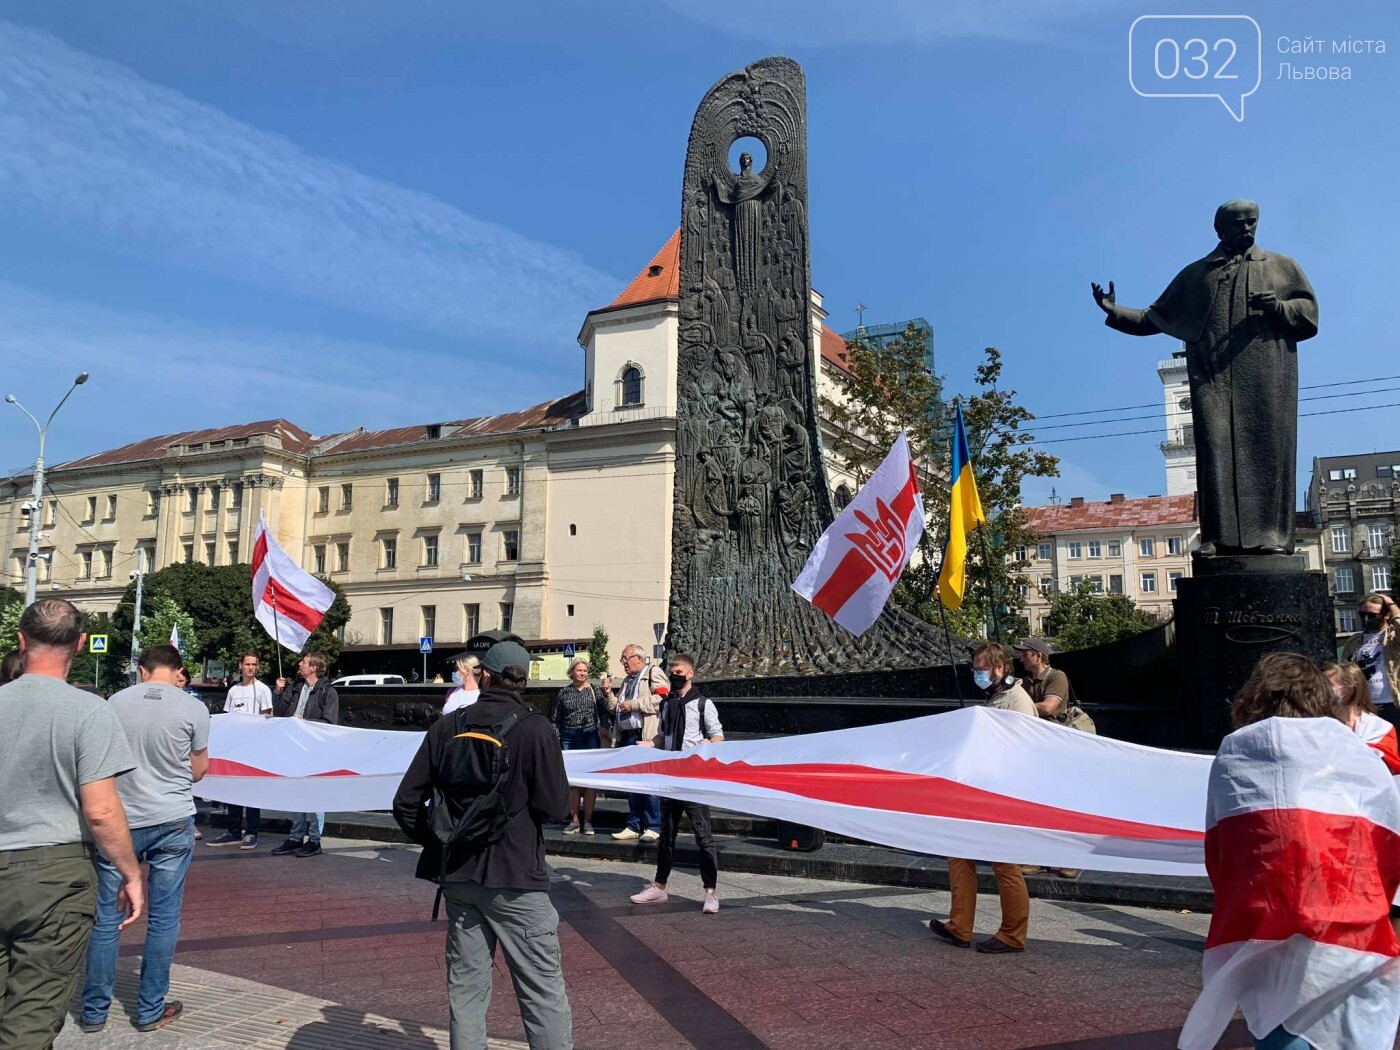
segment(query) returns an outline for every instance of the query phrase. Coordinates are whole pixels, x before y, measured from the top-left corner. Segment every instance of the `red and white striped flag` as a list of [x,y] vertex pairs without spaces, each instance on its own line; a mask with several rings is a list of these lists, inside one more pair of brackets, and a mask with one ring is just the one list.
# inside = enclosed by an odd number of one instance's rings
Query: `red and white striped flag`
[[334,592],[324,583],[302,569],[278,545],[267,529],[265,518],[260,518],[254,544],[252,565],[253,579],[252,595],[256,617],[268,634],[283,647],[299,653],[335,599]]
[[1216,898],[1203,963],[1203,989],[1184,1026],[1178,1044],[1184,1050],[1214,1048],[1238,1007],[1256,1038],[1281,1027],[1323,1050],[1392,1048],[1400,1020],[1400,947],[1389,920],[1389,907],[1400,884],[1400,794],[1390,773],[1341,722],[1331,719],[1272,718],[1232,733],[1222,744],[1211,769],[1207,801],[1206,864]]
[[1362,740],[1380,756],[1391,774],[1400,776],[1400,748],[1395,727],[1376,714],[1362,713],[1353,729]]
[[856,636],[861,635],[876,621],[914,552],[925,527],[926,516],[906,436],[902,431],[884,460],[854,498],[817,541],[799,577],[791,588]]

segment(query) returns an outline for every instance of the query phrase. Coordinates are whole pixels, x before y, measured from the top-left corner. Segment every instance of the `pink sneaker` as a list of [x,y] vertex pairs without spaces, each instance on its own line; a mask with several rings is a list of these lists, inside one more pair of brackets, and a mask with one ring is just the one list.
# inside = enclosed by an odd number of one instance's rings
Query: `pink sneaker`
[[659,904],[668,902],[668,894],[665,889],[658,887],[655,883],[651,883],[641,891],[631,896],[630,900],[635,904]]
[[714,914],[718,912],[719,908],[719,903],[715,889],[707,889],[704,893],[704,898],[702,906],[702,913],[707,914]]

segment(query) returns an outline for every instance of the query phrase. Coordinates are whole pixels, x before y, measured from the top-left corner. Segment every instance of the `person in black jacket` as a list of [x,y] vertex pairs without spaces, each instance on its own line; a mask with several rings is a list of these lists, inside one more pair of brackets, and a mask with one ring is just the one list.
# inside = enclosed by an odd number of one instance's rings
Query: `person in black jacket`
[[543,824],[562,821],[568,813],[570,794],[559,745],[548,719],[531,714],[518,721],[506,737],[512,763],[503,783],[504,807],[513,816],[501,841],[479,849],[440,843],[429,824],[429,808],[443,751],[459,732],[497,725],[521,705],[530,665],[528,651],[514,641],[495,643],[481,660],[482,688],[477,703],[439,719],[429,731],[402,780],[393,804],[394,817],[407,836],[424,847],[415,875],[435,883],[445,868],[443,891],[449,918],[446,945],[452,1047],[484,1049],[493,957],[499,942],[511,974],[531,1050],[571,1050],[571,1012],[566,993],[557,931],[558,915],[548,898],[549,874],[545,859]]
[[[326,657],[318,652],[309,652],[302,657],[298,666],[298,678],[290,682],[280,676],[275,682],[273,717],[289,717],[338,725],[339,713],[338,693],[324,676],[327,665]],[[322,852],[320,842],[325,820],[325,813],[305,812],[293,814],[294,820],[288,839],[270,852],[274,855],[294,854],[302,858],[318,855]]]

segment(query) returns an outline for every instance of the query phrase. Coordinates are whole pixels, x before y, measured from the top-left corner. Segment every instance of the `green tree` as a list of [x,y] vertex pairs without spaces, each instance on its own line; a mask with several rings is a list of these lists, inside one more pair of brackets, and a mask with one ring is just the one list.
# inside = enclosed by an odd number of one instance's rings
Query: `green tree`
[[18,626],[24,607],[22,598],[18,601],[0,602],[0,656],[18,648]]
[[1122,640],[1158,626],[1159,622],[1156,617],[1136,607],[1125,595],[1096,593],[1089,582],[1083,581],[1075,589],[1063,591],[1054,596],[1044,621],[1044,633],[1052,639],[1060,650],[1082,649]]
[[[823,399],[823,410],[834,434],[827,445],[834,459],[862,486],[883,459],[901,430],[908,435],[911,453],[920,475],[929,522],[914,563],[903,573],[891,600],[931,624],[943,622],[935,587],[947,534],[952,413],[942,400],[943,380],[928,371],[926,336],[912,325],[878,350],[853,340],[847,347],[847,373],[835,373],[837,396]],[[1034,544],[1035,536],[1019,503],[1023,478],[1057,476],[1057,458],[1032,448],[1033,435],[1022,430],[1035,416],[1016,402],[1017,392],[1000,387],[1003,369],[1000,351],[988,346],[974,376],[975,393],[963,402],[963,412],[980,499],[989,521],[969,538],[968,585],[961,609],[946,611],[949,628],[971,638],[996,630],[1004,638],[1029,633],[1024,611],[1028,584],[1024,573],[1029,561],[1016,559],[1014,551]]]
[[608,670],[609,662],[609,657],[607,649],[609,638],[608,631],[599,623],[594,627],[587,655],[589,663],[590,673],[596,676],[600,676]]

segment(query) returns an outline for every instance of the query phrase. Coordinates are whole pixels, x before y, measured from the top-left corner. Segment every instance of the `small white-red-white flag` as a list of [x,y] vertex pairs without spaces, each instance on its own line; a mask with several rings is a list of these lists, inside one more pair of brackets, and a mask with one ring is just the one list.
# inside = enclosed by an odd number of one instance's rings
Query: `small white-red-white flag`
[[173,622],[169,640],[169,644],[177,649],[179,648],[180,642],[178,628],[178,622]]
[[883,462],[818,541],[792,589],[858,637],[875,622],[914,552],[925,527],[925,512],[905,433],[901,432]]
[[1216,897],[1203,960],[1203,989],[1178,1038],[1181,1050],[1208,1050],[1216,1045],[1238,1007],[1257,1039],[1281,1027],[1318,1048],[1392,1048],[1400,1020],[1400,947],[1389,919],[1390,904],[1400,886],[1400,793],[1384,764],[1375,760],[1359,737],[1334,718],[1272,718],[1240,729],[1224,739],[1211,769],[1207,797],[1206,865]]
[[335,594],[327,585],[301,568],[280,547],[267,529],[265,520],[261,517],[254,544],[252,565],[253,579],[252,595],[256,617],[268,634],[283,647],[299,653],[310,635],[314,632],[334,600]]

